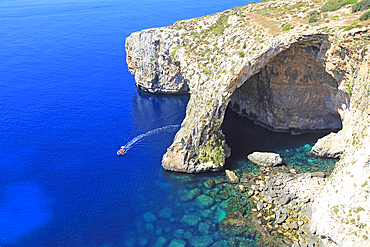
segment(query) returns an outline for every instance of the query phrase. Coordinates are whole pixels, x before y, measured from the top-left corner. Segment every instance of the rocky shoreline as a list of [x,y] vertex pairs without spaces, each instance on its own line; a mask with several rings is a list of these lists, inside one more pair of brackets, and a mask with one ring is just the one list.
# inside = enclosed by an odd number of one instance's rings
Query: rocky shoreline
[[[251,202],[254,206],[251,210],[249,216],[259,234],[265,239],[266,246],[276,238],[275,241],[281,241],[280,246],[290,245],[295,247],[318,246],[322,245],[320,239],[316,236],[310,233],[310,220],[312,213],[312,203],[319,194],[320,190],[326,179],[326,175],[323,171],[315,172],[298,173],[302,171],[292,168],[290,169],[283,165],[282,159],[279,154],[254,152],[256,153],[248,155],[248,159],[260,167],[261,174],[248,174],[243,173],[241,180],[233,171],[225,170],[225,174],[228,182],[232,184],[236,184],[236,189],[241,192],[245,192],[247,198],[251,198]],[[245,219],[239,211],[229,212],[220,224],[222,231],[231,233],[238,234],[238,227],[245,225]]]
[[258,223],[266,234],[284,239],[288,238],[293,241],[293,246],[320,246],[319,240],[308,232],[310,220],[312,202],[318,194],[320,190],[320,186],[325,182],[324,173],[321,172],[296,174],[292,173],[282,173],[280,172],[275,174],[271,173],[259,177],[251,187],[251,190],[247,193],[252,197],[255,207],[252,214],[256,219]]
[[252,230],[247,228],[251,228],[256,232],[254,236],[258,242],[259,246],[292,246],[297,247],[318,246],[322,246],[321,239],[310,232],[310,220],[312,213],[312,203],[319,194],[321,187],[326,182],[326,174],[322,172],[318,172],[296,173],[300,171],[282,166],[278,167],[260,167],[261,174],[249,174],[243,173],[241,178],[234,172],[229,170],[225,170],[225,174],[227,182],[235,185],[235,190],[244,196],[250,198],[250,202],[253,206],[248,213],[244,214],[247,210],[243,210],[229,211],[220,224],[220,230],[222,234],[232,236],[247,235],[244,233]]

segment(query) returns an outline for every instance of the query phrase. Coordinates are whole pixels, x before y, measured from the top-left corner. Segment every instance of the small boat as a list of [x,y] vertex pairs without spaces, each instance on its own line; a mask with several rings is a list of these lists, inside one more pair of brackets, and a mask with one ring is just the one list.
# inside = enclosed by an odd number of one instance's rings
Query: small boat
[[127,150],[123,147],[120,147],[122,148],[117,151],[117,155],[123,155],[126,151]]

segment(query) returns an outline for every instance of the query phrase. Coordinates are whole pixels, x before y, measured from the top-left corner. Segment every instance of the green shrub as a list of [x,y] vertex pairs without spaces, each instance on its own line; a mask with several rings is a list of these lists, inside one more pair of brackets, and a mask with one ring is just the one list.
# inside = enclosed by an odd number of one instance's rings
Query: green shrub
[[228,16],[226,15],[221,15],[214,24],[210,27],[210,31],[212,31],[214,35],[218,36],[219,35],[223,34],[224,30],[231,25],[227,24],[228,20]]
[[175,56],[176,52],[177,52],[178,48],[175,48],[172,53],[172,56]]
[[293,28],[290,24],[286,24],[288,25],[284,25],[282,30],[285,31],[287,31]]
[[365,13],[360,17],[360,21],[362,21],[369,20],[370,18],[370,11],[369,11]]
[[[349,31],[355,28],[360,27],[356,24],[353,24],[344,28],[344,31]],[[349,93],[352,94],[351,89],[349,89]]]
[[357,2],[357,0],[330,0],[322,6],[320,10],[322,12],[334,11],[338,10],[342,7],[349,4],[353,4]]
[[366,10],[370,8],[370,0],[363,0],[360,2],[358,2],[352,6],[352,12],[356,12]]
[[309,23],[313,23],[318,21],[320,18],[320,13],[316,12],[318,11],[314,11],[310,13],[309,16]]

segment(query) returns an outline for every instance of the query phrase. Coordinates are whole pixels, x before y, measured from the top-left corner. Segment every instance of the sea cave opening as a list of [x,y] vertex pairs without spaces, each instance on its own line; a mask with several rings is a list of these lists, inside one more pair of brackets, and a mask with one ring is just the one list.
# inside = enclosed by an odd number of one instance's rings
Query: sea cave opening
[[226,167],[234,167],[241,160],[245,160],[247,155],[255,151],[261,151],[280,152],[282,156],[291,157],[290,164],[286,162],[287,166],[295,166],[312,161],[316,161],[311,164],[305,164],[302,170],[311,171],[324,170],[319,165],[315,167],[315,162],[323,166],[331,166],[325,172],[330,173],[336,161],[324,160],[307,154],[318,139],[332,132],[336,132],[342,128],[342,121],[337,109],[341,106],[342,92],[338,91],[338,84],[331,75],[327,73],[317,58],[323,47],[322,43],[297,43],[274,57],[257,73],[244,82],[240,87],[236,89],[232,96],[222,124],[222,129],[228,144],[232,150],[231,157],[226,160]]

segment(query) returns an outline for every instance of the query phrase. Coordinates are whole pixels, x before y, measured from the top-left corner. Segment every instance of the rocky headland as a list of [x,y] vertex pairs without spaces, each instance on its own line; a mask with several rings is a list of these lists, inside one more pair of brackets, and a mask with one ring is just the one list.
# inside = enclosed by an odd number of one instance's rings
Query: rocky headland
[[[295,134],[328,130],[333,132],[319,140],[311,150],[312,155],[331,158],[340,158],[332,174],[327,178],[310,174],[275,174],[261,177],[256,184],[259,188],[252,191],[256,205],[256,216],[270,237],[272,227],[276,233],[288,236],[296,246],[306,246],[310,244],[329,246],[369,246],[370,216],[369,198],[370,182],[370,141],[369,137],[370,111],[369,45],[370,41],[370,27],[368,19],[361,21],[367,10],[353,11],[354,1],[271,1],[253,3],[208,16],[179,21],[170,26],[145,30],[131,34],[126,40],[127,62],[130,70],[135,76],[135,84],[145,92],[171,94],[190,93],[190,98],[182,125],[162,160],[163,169],[179,172],[192,173],[221,170],[231,152],[221,128],[226,109],[230,107],[241,116],[247,117],[270,130]],[[337,2],[344,2],[338,8],[328,12],[324,7]],[[244,224],[238,213],[227,215],[231,219],[241,219],[240,224]]]

